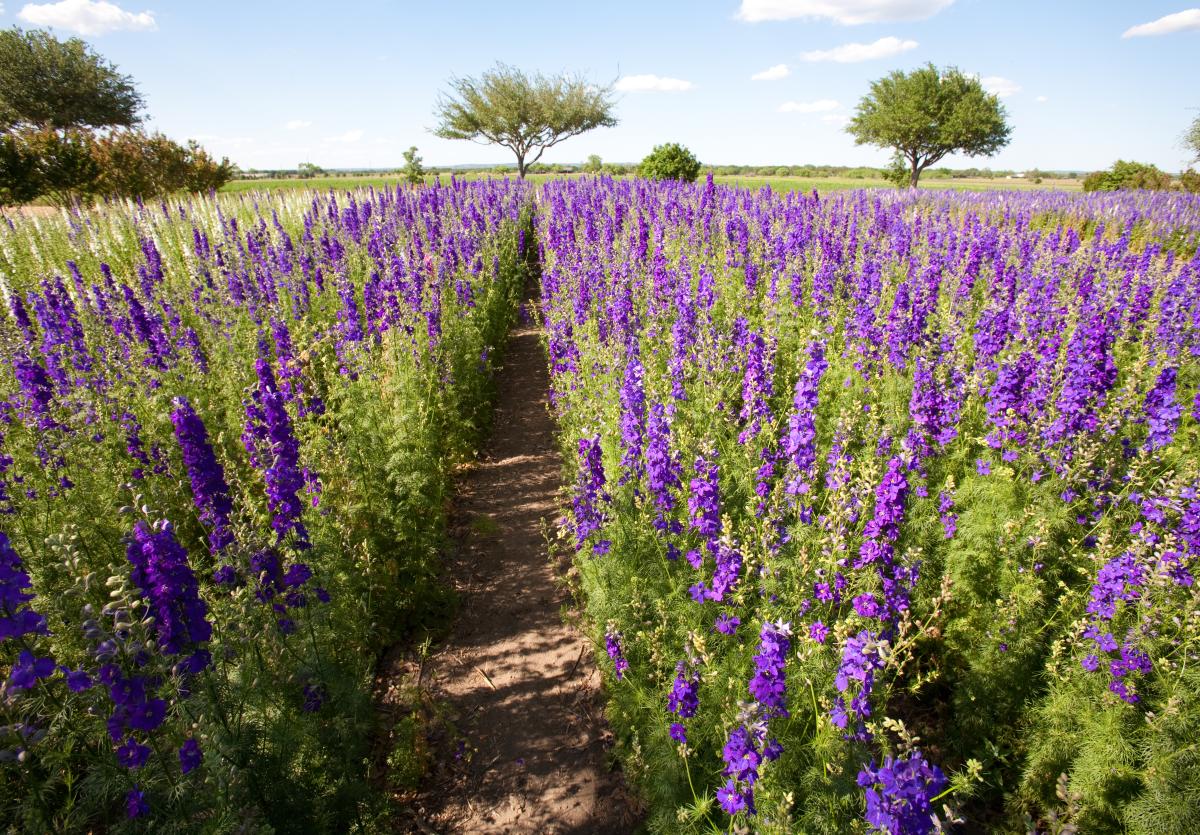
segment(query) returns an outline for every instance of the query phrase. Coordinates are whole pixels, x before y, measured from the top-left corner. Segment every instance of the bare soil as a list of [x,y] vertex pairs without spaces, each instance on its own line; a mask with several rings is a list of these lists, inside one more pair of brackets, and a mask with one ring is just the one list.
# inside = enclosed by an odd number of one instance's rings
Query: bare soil
[[600,681],[590,640],[573,625],[572,597],[562,581],[563,567],[552,560],[547,544],[558,506],[561,465],[547,404],[548,374],[536,327],[521,326],[512,333],[499,378],[494,430],[480,459],[461,479],[451,522],[456,547],[448,557],[448,572],[462,604],[453,628],[420,665],[409,653],[384,659],[380,672],[384,692],[419,678],[419,687],[439,708],[446,729],[434,743],[432,773],[415,796],[406,796],[400,828],[427,833],[543,833],[547,835],[626,833],[636,829],[637,807],[607,755],[612,739],[603,717]]

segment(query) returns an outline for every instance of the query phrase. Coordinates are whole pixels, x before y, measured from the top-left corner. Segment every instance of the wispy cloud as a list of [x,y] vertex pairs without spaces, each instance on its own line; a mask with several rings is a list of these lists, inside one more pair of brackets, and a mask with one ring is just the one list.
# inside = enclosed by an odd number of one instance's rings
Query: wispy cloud
[[336,136],[328,137],[325,141],[333,143],[355,143],[361,140],[365,134],[365,131],[361,129],[352,129]]
[[1012,80],[997,76],[988,76],[980,78],[980,82],[987,92],[995,95],[1000,98],[1004,98],[1009,97],[1021,91],[1022,87]]
[[785,113],[801,113],[806,114],[819,113],[837,110],[841,105],[835,100],[823,99],[807,102],[793,101],[789,101],[782,104],[777,108],[778,112]]
[[313,126],[313,122],[311,121],[299,119],[292,119],[287,122],[285,126],[287,130],[297,130]]
[[619,79],[615,86],[618,91],[627,92],[681,92],[693,89],[694,85],[690,81],[669,77],[664,77],[652,74],[628,75]]
[[955,0],[743,0],[736,17],[747,22],[775,21],[805,18],[825,19],[846,25],[913,21],[928,18],[952,4]]
[[1200,29],[1200,8],[1192,8],[1175,13],[1167,15],[1152,21],[1134,26],[1128,29],[1122,34],[1122,38],[1163,35],[1184,31]]
[[56,3],[26,4],[17,15],[20,20],[34,25],[57,28],[88,36],[97,36],[116,31],[151,31],[158,28],[153,13],[148,11],[137,13],[130,12],[104,0],[62,0]]
[[849,121],[849,117],[847,115],[839,113],[828,113],[821,116],[821,121],[837,125],[844,125]]
[[1044,95],[1040,95],[1036,97],[1035,101],[1039,103],[1045,103],[1049,101],[1048,97]]
[[789,75],[790,71],[786,64],[778,64],[751,76],[751,80],[758,81],[771,81],[783,79]]
[[891,57],[916,48],[919,44],[913,40],[903,40],[888,35],[869,44],[849,43],[827,50],[810,51],[802,53],[803,60],[810,62],[826,62],[853,63]]

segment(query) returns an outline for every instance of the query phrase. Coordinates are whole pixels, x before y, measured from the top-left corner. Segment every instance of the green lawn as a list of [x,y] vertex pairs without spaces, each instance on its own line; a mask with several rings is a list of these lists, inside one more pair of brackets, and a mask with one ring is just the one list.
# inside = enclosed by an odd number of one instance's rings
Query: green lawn
[[[398,175],[366,175],[362,176],[336,176],[305,179],[278,179],[236,180],[229,183],[220,190],[225,193],[236,192],[287,189],[344,190],[362,187],[393,187],[403,181]],[[815,188],[818,192],[870,188],[892,188],[890,184],[881,179],[777,177],[746,177],[717,175],[715,179],[717,183],[752,189],[768,186],[777,191],[810,191]],[[959,179],[929,179],[921,181],[921,188],[983,191],[988,190],[1027,190],[1046,189],[1079,190],[1082,184],[1077,180],[1046,180],[1039,184],[1020,179],[963,178]],[[532,174],[527,178],[535,184],[551,179],[578,175],[549,174]],[[461,179],[477,179],[498,176],[487,171],[455,176]],[[450,175],[442,175],[443,181],[448,181]]]

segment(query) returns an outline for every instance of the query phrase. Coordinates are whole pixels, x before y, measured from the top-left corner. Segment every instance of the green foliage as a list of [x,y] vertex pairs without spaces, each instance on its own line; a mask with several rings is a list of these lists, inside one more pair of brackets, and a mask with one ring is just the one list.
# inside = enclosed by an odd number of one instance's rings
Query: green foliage
[[39,193],[39,186],[37,174],[37,159],[30,151],[29,147],[17,137],[10,133],[0,134],[0,207],[26,204],[35,199]]
[[604,167],[601,157],[597,154],[591,154],[581,168],[584,173],[598,174],[602,172]]
[[425,173],[422,163],[422,158],[418,155],[416,146],[410,146],[403,154],[405,164],[402,170],[406,181],[412,185],[417,185],[422,183],[424,179]]
[[20,128],[4,135],[0,148],[0,192],[9,203],[22,203],[44,197],[57,205],[66,206],[94,198],[155,197],[178,192],[203,193],[217,190],[232,178],[236,168],[226,159],[217,162],[194,141],[182,146],[159,133],[149,134],[133,130],[122,130],[100,135],[81,129]]
[[317,165],[310,162],[302,162],[297,167],[297,176],[303,179],[309,179],[315,177],[324,175],[326,173],[324,169]]
[[869,144],[893,149],[908,163],[909,186],[915,188],[923,171],[950,153],[990,156],[1009,143],[1011,132],[1006,111],[996,96],[985,92],[978,78],[964,74],[954,67],[941,70],[930,64],[907,73],[898,70],[872,83],[870,93],[862,98],[846,130],[854,136],[856,144]]
[[451,93],[440,96],[435,111],[438,124],[433,133],[442,138],[471,140],[508,147],[515,155],[519,177],[524,177],[529,165],[540,159],[545,150],[567,139],[598,127],[616,126],[610,86],[597,86],[580,77],[564,74],[548,77],[539,73],[531,74],[501,63],[478,77],[453,78],[450,82]]
[[97,181],[102,170],[95,156],[95,139],[89,131],[78,129],[55,130],[50,128],[40,129],[25,128],[10,134],[14,140],[23,146],[23,154],[34,162],[31,178],[24,187],[26,193],[33,192],[36,197],[44,197],[59,206],[73,205],[94,194]]
[[1170,177],[1153,165],[1129,161],[1117,160],[1109,170],[1093,172],[1084,179],[1083,191],[1112,191],[1130,189],[1155,190],[1164,190],[1169,188],[1171,183]]
[[180,191],[203,193],[218,189],[232,178],[233,166],[226,158],[218,164],[194,141],[183,147],[159,133],[147,134],[136,131],[117,131],[96,140],[92,153],[100,172],[93,188],[94,195],[107,198],[130,197],[150,198]]
[[1183,191],[1191,193],[1200,193],[1200,173],[1190,169],[1181,173],[1180,178],[1180,186]]
[[139,122],[143,102],[130,77],[119,73],[115,67],[78,38],[60,41],[47,32],[39,30],[24,32],[14,27],[0,32],[0,131],[21,124],[58,129],[90,127],[131,127]]
[[683,145],[674,142],[656,146],[650,154],[642,160],[637,171],[639,177],[657,180],[675,180],[685,182],[692,182],[698,177],[701,165],[694,155]]

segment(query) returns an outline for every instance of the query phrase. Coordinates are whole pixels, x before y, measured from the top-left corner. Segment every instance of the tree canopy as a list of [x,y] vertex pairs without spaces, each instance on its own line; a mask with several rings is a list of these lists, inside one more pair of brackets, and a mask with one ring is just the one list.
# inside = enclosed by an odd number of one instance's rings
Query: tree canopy
[[129,127],[138,124],[144,103],[131,79],[76,37],[62,42],[43,30],[22,31],[16,27],[0,31],[0,131],[24,124],[39,128],[66,129],[72,128]]
[[1197,116],[1184,134],[1183,141],[1184,148],[1190,153],[1192,162],[1200,162],[1200,116]]
[[677,180],[685,182],[693,182],[699,174],[701,164],[685,146],[675,143],[668,143],[654,147],[653,151],[639,164],[638,177],[661,180]]
[[1009,143],[1011,132],[1006,111],[995,95],[987,93],[979,80],[952,67],[941,71],[931,64],[908,73],[895,71],[871,84],[870,93],[862,98],[846,130],[855,137],[856,144],[870,144],[894,149],[898,165],[902,167],[911,187],[916,188],[921,172],[951,153],[963,153],[969,156],[990,156]]
[[1131,161],[1117,160],[1110,169],[1091,173],[1084,180],[1082,185],[1083,191],[1110,191],[1131,189],[1152,190],[1165,190],[1171,187],[1171,177],[1153,165]]
[[524,177],[528,167],[540,159],[545,150],[567,139],[598,127],[610,127],[618,123],[613,113],[612,86],[597,86],[578,76],[564,74],[555,76],[531,74],[505,64],[498,64],[477,78],[455,78],[450,81],[451,93],[440,96],[434,113],[439,122],[433,133],[441,138],[470,140],[509,148],[516,157],[518,175]]

